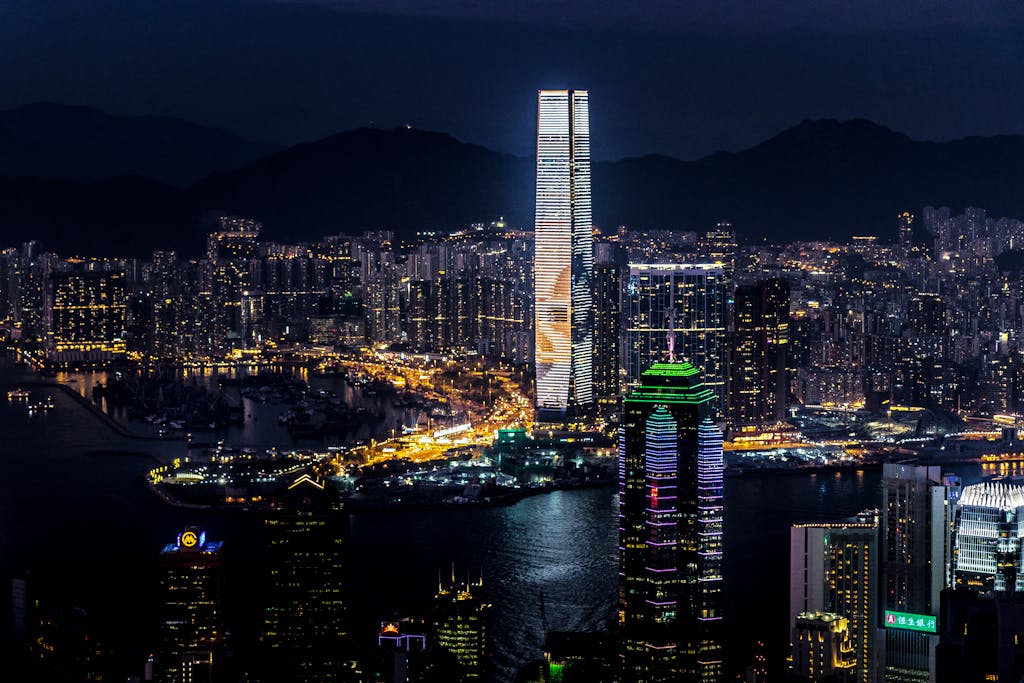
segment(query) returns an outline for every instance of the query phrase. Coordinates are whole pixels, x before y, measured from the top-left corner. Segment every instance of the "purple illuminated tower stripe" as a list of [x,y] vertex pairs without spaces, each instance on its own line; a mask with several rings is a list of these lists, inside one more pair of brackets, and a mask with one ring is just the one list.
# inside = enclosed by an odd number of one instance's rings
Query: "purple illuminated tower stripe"
[[677,607],[678,559],[678,522],[679,514],[677,504],[678,478],[678,447],[677,422],[664,407],[658,407],[646,421],[645,479],[647,504],[646,537],[646,570],[648,591],[645,599],[653,623],[669,623],[674,620]]
[[722,582],[723,516],[723,434],[710,419],[704,418],[698,426],[697,447],[697,511],[698,561],[701,604],[698,618],[702,620],[718,620],[722,619],[719,607]]

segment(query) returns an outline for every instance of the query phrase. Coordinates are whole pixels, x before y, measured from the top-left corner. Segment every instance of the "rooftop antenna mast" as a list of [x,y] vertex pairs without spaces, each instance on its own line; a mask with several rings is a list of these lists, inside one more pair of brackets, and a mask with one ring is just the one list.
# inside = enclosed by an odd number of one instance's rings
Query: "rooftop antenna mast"
[[676,341],[675,322],[675,310],[674,307],[668,310],[669,315],[667,336],[668,358],[669,362],[675,362],[675,345]]

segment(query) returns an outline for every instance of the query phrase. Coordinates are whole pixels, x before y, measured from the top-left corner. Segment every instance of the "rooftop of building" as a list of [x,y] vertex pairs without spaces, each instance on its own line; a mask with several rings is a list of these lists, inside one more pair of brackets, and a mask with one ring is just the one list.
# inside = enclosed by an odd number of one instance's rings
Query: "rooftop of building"
[[712,401],[715,396],[714,392],[704,384],[699,370],[688,362],[677,361],[675,362],[657,362],[641,375],[640,384],[627,397],[628,402],[684,403],[703,404]]
[[161,552],[161,556],[174,555],[197,554],[218,554],[223,546],[223,541],[208,540],[205,531],[197,527],[188,527],[179,534],[175,542],[167,544]]
[[796,625],[828,625],[833,628],[843,628],[848,621],[846,617],[835,613],[821,612],[802,612],[797,615],[796,620]]
[[999,482],[985,482],[964,487],[960,500],[960,506],[978,506],[992,509],[1009,510],[1024,507],[1024,486]]
[[223,546],[223,541],[207,541],[200,545],[193,547],[185,547],[177,543],[170,543],[165,546],[161,552],[161,555],[177,554],[182,553],[204,553],[215,554],[219,552]]

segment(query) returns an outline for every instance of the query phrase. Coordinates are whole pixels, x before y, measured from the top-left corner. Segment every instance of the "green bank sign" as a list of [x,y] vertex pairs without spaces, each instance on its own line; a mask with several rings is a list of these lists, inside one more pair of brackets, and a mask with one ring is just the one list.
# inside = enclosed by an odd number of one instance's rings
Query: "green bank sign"
[[886,628],[891,628],[909,630],[930,633],[937,633],[937,617],[928,615],[908,613],[886,610],[884,618],[884,623]]

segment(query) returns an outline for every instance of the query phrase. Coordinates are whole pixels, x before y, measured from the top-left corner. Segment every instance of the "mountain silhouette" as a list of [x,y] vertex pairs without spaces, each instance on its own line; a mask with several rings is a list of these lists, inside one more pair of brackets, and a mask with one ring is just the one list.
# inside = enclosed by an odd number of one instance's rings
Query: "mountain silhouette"
[[92,108],[49,103],[37,103],[0,112],[0,177],[32,177],[89,182],[105,180],[118,175],[140,175],[167,183],[185,186],[201,179],[213,170],[237,166],[272,152],[277,148],[269,144],[248,140],[226,131],[171,117],[114,115]]
[[[173,248],[188,254],[201,251],[202,232],[217,213],[239,214],[262,220],[266,239],[291,242],[316,240],[324,235],[385,228],[407,237],[419,230],[453,229],[503,216],[513,225],[531,227],[534,201],[534,160],[501,153],[439,133],[406,128],[387,130],[365,128],[302,144],[212,172],[186,187],[175,187],[167,178],[124,166],[121,174],[90,182],[51,175],[45,178],[0,178],[0,243],[11,245],[37,238],[59,253],[145,255],[154,248]],[[593,163],[593,213],[598,226],[692,230],[705,230],[720,220],[729,220],[746,240],[844,239],[856,233],[894,238],[896,213],[928,205],[981,206],[995,215],[1024,216],[1024,136],[973,137],[949,142],[918,141],[866,120],[807,120],[749,149],[687,161],[656,155]]]

